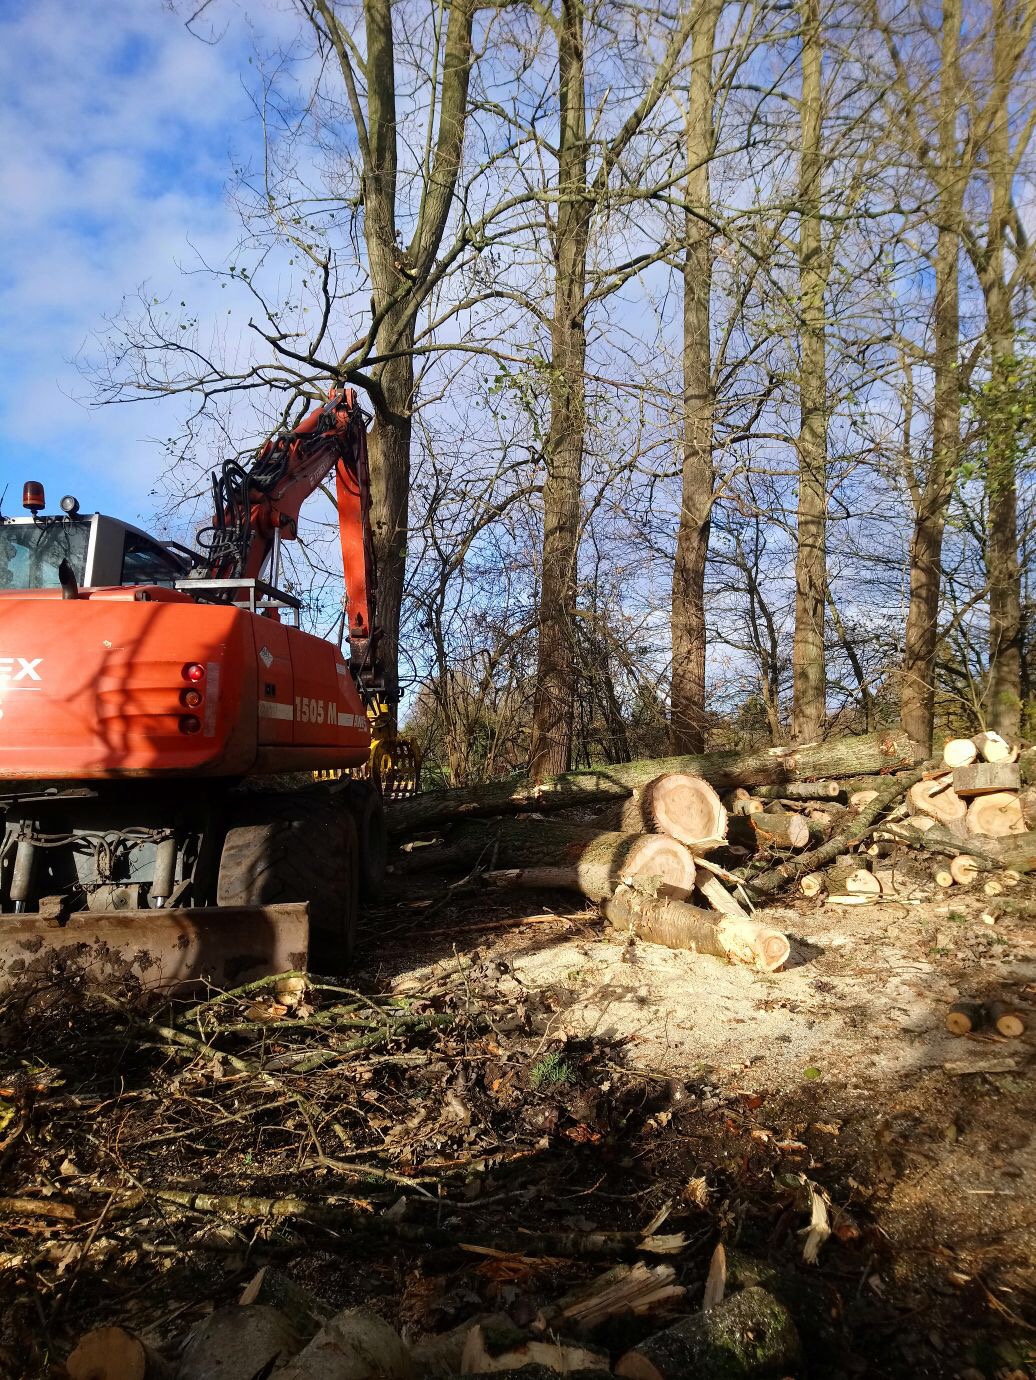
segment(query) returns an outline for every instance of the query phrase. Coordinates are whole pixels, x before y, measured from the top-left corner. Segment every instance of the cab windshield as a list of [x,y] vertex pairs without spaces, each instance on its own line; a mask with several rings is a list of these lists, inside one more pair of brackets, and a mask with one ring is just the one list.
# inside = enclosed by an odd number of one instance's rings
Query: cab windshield
[[68,559],[78,583],[84,582],[90,522],[68,518],[36,523],[0,522],[0,589],[37,589],[58,587],[60,583],[58,572],[62,559]]

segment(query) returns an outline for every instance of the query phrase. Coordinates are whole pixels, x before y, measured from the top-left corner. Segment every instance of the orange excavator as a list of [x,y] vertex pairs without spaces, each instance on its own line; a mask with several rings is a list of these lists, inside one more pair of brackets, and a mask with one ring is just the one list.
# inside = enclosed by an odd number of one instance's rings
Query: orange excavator
[[[304,966],[339,972],[349,963],[359,895],[375,894],[385,867],[385,823],[376,782],[351,780],[346,772],[369,760],[372,718],[392,693],[379,652],[375,563],[371,541],[365,420],[354,391],[345,388],[264,446],[247,465],[228,460],[213,477],[213,520],[192,551],[108,516],[83,514],[71,495],[50,515],[40,483],[24,484],[25,517],[0,518],[0,985],[53,980],[68,970],[134,977],[147,987],[178,988],[199,980],[225,985]],[[295,539],[301,505],[334,474],[343,561],[348,652],[299,628],[300,600],[278,588],[282,542]],[[343,778],[314,784],[313,773]]]

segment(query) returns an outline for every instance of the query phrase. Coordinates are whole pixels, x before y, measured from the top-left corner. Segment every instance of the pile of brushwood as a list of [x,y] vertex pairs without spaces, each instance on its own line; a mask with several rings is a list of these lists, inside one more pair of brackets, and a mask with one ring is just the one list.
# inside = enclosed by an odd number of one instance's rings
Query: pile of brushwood
[[628,1376],[707,1377],[856,1373],[881,1295],[858,1287],[873,1269],[878,1244],[858,1146],[839,1156],[833,1127],[755,1094],[636,1069],[624,1044],[559,1035],[551,996],[526,988],[505,963],[453,958],[376,996],[297,974],[179,1005],[77,985],[25,989],[4,999],[0,1123],[0,1374],[121,1380],[149,1376],[233,1380],[453,1376],[513,1371],[533,1378],[581,1369]]
[[394,869],[403,876],[434,869],[463,869],[462,885],[573,889],[595,903],[612,926],[649,941],[689,948],[775,971],[789,957],[788,939],[755,911],[780,893],[820,897],[838,905],[928,899],[937,887],[966,886],[1000,897],[1036,865],[1036,753],[991,733],[947,742],[939,759],[923,763],[907,737],[891,731],[795,747],[634,762],[570,773],[531,784],[523,779],[428,794],[392,805],[388,825],[402,845]]

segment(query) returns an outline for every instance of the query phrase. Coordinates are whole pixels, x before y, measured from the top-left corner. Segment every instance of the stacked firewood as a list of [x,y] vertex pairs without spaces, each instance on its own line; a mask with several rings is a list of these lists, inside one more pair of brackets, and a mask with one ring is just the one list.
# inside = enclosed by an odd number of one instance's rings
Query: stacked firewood
[[[891,896],[921,899],[936,886],[979,884],[996,895],[1036,867],[1036,836],[1028,833],[1027,817],[1036,822],[1036,790],[1022,790],[1027,775],[1036,780],[1036,753],[1023,753],[992,732],[947,743],[942,760],[921,765],[909,740],[891,732],[800,747],[629,763],[567,774],[534,784],[516,781],[428,795],[394,807],[389,823],[395,834],[424,836],[404,846],[400,871],[460,865],[487,885],[575,890],[597,904],[613,926],[673,947],[690,948],[774,970],[789,957],[788,939],[763,921],[757,907],[780,892],[824,898],[838,904],[863,904]],[[544,812],[576,809],[581,819],[544,818]]]

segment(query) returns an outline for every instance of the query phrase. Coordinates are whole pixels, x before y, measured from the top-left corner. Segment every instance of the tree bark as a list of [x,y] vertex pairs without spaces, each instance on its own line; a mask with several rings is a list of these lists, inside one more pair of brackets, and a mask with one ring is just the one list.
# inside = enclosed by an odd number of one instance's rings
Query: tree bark
[[409,800],[389,803],[386,819],[390,833],[397,835],[428,830],[456,819],[485,817],[499,814],[562,809],[567,806],[623,799],[657,776],[670,772],[684,772],[704,778],[718,791],[742,785],[753,786],[831,775],[841,778],[912,765],[918,755],[906,735],[890,730],[882,733],[804,745],[799,748],[769,748],[746,753],[720,752],[697,756],[643,760],[562,774],[536,783],[520,778],[422,794]]
[[944,0],[942,11],[939,127],[939,160],[937,176],[938,228],[935,268],[934,331],[934,395],[931,463],[922,486],[908,475],[916,512],[910,550],[910,596],[905,634],[901,702],[902,723],[907,733],[930,753],[934,726],[934,674],[942,568],[942,548],[947,508],[956,480],[960,439],[959,318],[959,262],[963,181],[956,139],[961,83],[959,52],[962,13],[961,0]]
[[[1013,417],[1009,414],[992,418],[987,441],[986,494],[988,509],[987,568],[989,583],[989,664],[988,717],[990,726],[1012,741],[1019,736],[1021,724],[1021,579],[1018,548],[1016,459]],[[1018,42],[1008,16],[1008,0],[993,0],[993,78],[990,99],[992,112],[988,146],[988,162],[991,199],[987,269],[984,282],[989,339],[991,396],[1007,408],[1014,351],[1014,332],[1006,256],[1006,240],[1012,208],[1013,175],[1009,131],[1013,77],[1019,58],[1010,50]]]
[[674,753],[704,752],[706,732],[705,691],[706,646],[705,577],[714,494],[712,349],[711,344],[712,234],[706,218],[711,205],[709,164],[714,151],[713,100],[713,56],[720,6],[713,0],[704,0],[692,26],[692,63],[686,127],[686,245],[683,267],[683,465],[681,509],[676,546],[672,594],[671,742]]
[[795,622],[793,648],[793,737],[798,741],[812,739],[820,733],[826,717],[825,612],[826,596],[827,410],[825,303],[827,273],[821,235],[822,121],[822,42],[819,0],[800,0],[802,39],[800,116],[801,138],[799,185],[799,367],[800,423],[798,446],[798,483]]
[[561,0],[558,40],[560,126],[557,153],[558,203],[553,236],[554,272],[554,313],[551,325],[550,420],[545,452],[546,474],[543,497],[544,523],[538,627],[538,657],[530,752],[530,775],[534,780],[567,771],[571,763],[575,685],[574,617],[576,608],[582,462],[585,424],[585,324],[586,262],[591,210],[587,179],[587,152],[585,118],[584,9],[579,0]]

